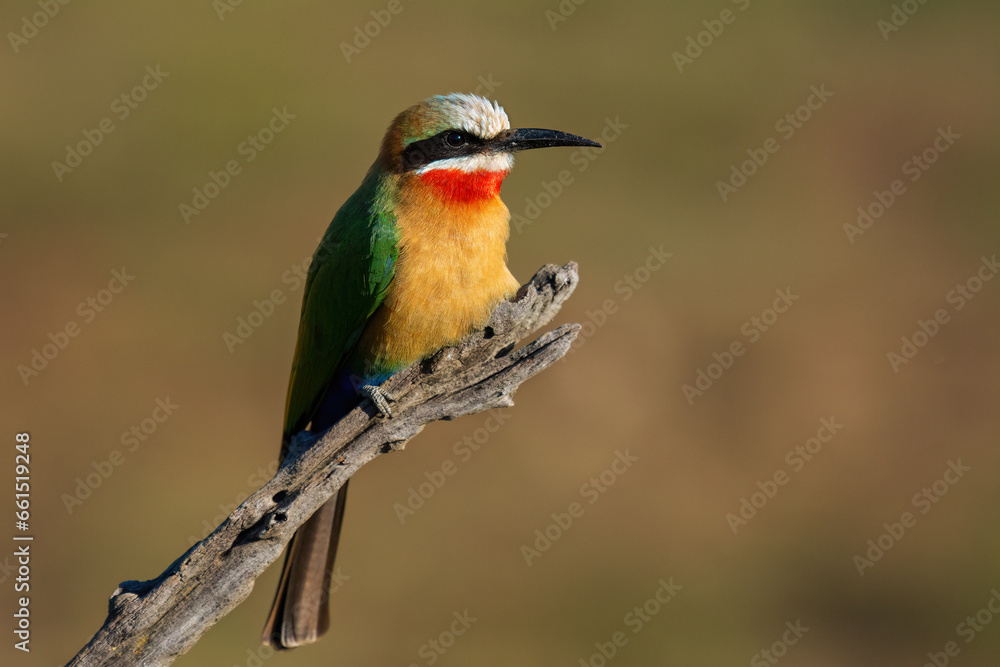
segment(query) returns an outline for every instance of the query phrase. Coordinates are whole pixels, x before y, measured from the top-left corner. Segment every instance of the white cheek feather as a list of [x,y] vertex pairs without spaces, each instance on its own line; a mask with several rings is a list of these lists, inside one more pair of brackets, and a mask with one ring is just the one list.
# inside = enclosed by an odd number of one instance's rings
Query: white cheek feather
[[468,173],[483,171],[497,172],[501,171],[508,172],[512,169],[514,161],[513,155],[509,153],[490,153],[488,154],[477,154],[454,158],[443,159],[432,162],[417,169],[416,173],[421,174],[433,170],[456,170]]

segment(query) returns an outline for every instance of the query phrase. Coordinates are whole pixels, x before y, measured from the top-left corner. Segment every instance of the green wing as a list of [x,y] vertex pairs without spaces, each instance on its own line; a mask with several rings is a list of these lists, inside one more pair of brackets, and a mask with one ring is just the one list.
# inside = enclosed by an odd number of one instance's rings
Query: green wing
[[297,342],[287,396],[282,454],[291,436],[307,426],[333,379],[348,360],[369,318],[384,299],[393,276],[398,253],[398,240],[390,188],[385,176],[373,167],[357,190],[338,211],[315,253],[307,275]]

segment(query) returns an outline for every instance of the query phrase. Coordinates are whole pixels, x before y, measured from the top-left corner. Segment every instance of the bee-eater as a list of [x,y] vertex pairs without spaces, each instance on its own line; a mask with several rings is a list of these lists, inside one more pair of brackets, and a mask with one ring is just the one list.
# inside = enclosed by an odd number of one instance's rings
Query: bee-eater
[[[513,296],[519,285],[506,266],[506,241],[509,235],[509,211],[499,197],[500,185],[512,168],[514,151],[555,146],[601,146],[583,137],[547,129],[511,129],[506,113],[498,104],[472,94],[434,96],[401,112],[388,128],[375,161],[359,187],[338,210],[315,253],[308,272],[286,404],[281,456],[285,456],[292,436],[306,428],[321,433],[369,396],[384,415],[389,416],[389,407],[378,387],[392,374],[483,327],[500,301]],[[290,543],[277,592],[263,635],[264,642],[285,649],[313,642],[327,630],[329,587],[345,505],[347,484],[298,529]]]

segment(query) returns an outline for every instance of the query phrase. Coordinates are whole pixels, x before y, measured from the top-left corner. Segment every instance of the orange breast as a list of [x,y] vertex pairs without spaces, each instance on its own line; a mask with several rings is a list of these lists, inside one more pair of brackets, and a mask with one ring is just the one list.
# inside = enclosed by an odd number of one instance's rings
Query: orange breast
[[385,300],[366,328],[360,343],[362,356],[376,369],[398,369],[460,340],[469,333],[485,324],[496,305],[516,292],[519,285],[506,267],[506,243],[509,233],[509,211],[496,193],[481,198],[443,199],[433,185],[422,181],[416,175],[405,178],[396,210],[400,241],[400,249],[393,280]]

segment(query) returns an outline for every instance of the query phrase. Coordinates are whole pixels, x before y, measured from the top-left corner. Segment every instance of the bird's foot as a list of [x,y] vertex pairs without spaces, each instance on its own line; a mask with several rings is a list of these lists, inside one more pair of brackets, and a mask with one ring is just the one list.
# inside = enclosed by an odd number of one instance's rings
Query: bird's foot
[[359,388],[360,393],[367,397],[371,400],[382,415],[388,418],[392,418],[392,413],[389,406],[386,393],[378,385],[364,385]]

